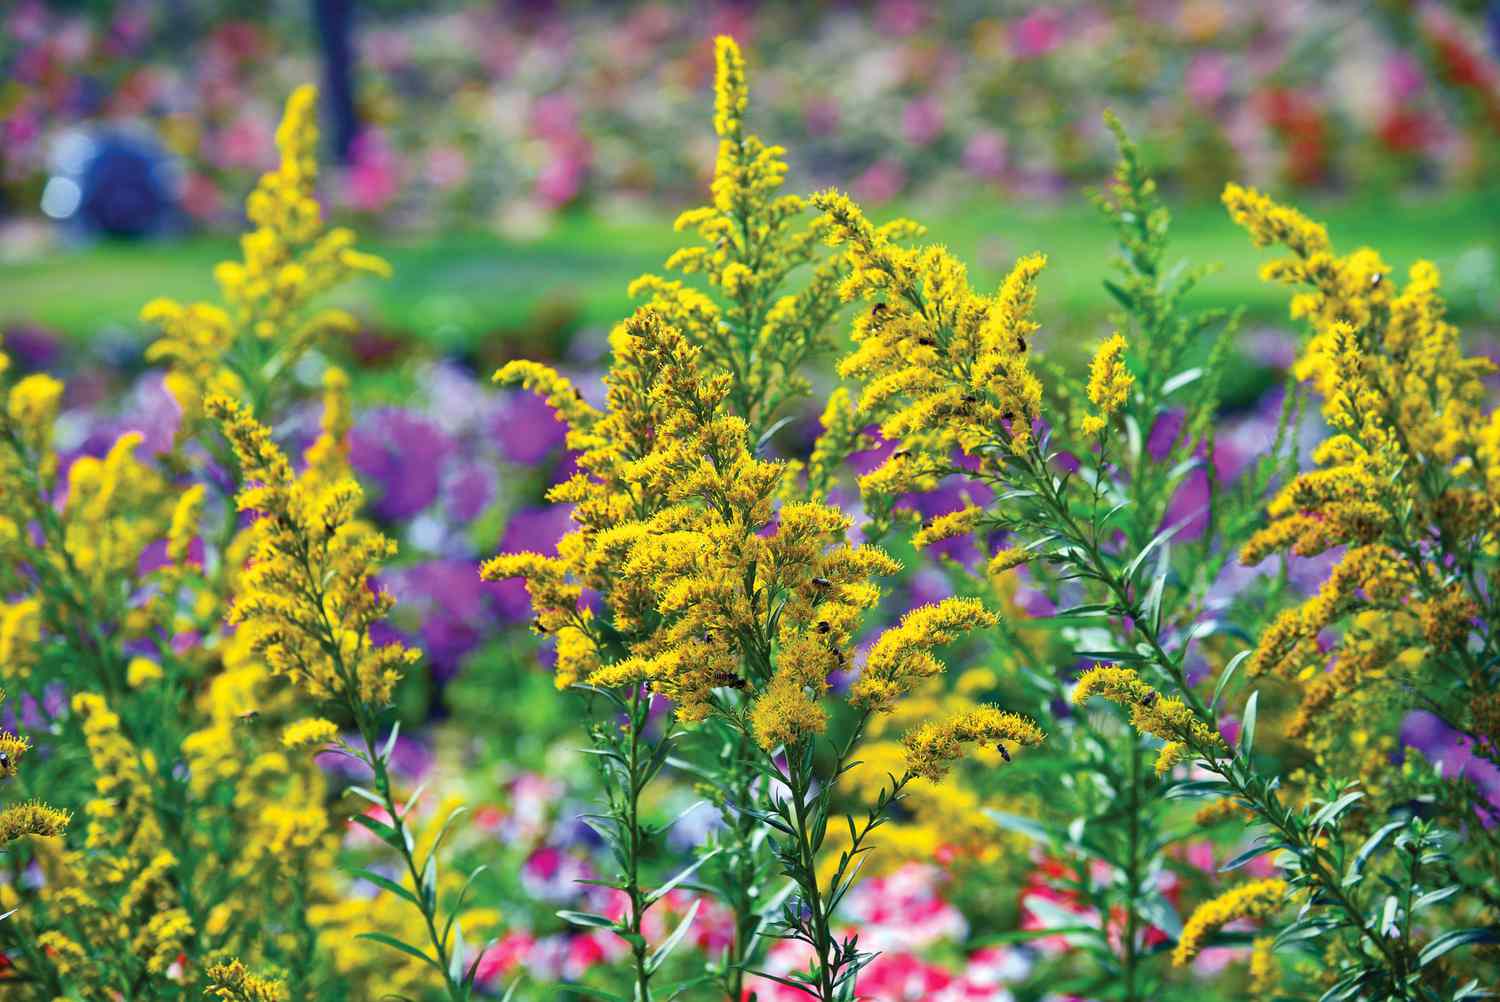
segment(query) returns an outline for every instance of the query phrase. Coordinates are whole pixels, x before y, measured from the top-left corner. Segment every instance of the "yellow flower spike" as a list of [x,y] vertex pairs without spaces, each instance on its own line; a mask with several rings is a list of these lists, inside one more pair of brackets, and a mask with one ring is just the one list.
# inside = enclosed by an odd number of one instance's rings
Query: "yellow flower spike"
[[899,624],[884,631],[872,647],[863,671],[851,689],[850,700],[857,707],[878,712],[889,710],[896,698],[908,691],[918,680],[940,673],[944,668],[932,653],[933,648],[951,643],[965,632],[994,627],[999,620],[976,599],[950,598],[935,604],[919,607],[905,614]]
[[1222,749],[1224,741],[1217,732],[1198,717],[1180,697],[1163,697],[1133,670],[1111,666],[1095,665],[1080,677],[1072,695],[1072,702],[1077,706],[1098,695],[1130,711],[1131,722],[1137,729],[1163,739],[1168,744],[1160,751],[1156,764],[1158,774],[1164,773],[1195,748],[1209,753]]
[[339,735],[339,729],[333,722],[322,718],[306,718],[287,725],[282,731],[281,742],[284,747],[290,749],[302,749],[325,745],[335,741]]
[[246,202],[246,214],[254,229],[241,237],[241,259],[219,263],[214,272],[224,307],[203,303],[183,304],[159,298],[142,309],[141,320],[159,329],[160,337],[147,349],[147,360],[168,364],[167,387],[184,410],[184,434],[190,430],[204,395],[215,391],[240,397],[246,388],[224,360],[237,342],[251,337],[272,343],[283,364],[294,360],[320,339],[354,329],[354,320],[341,310],[310,311],[312,301],[327,290],[360,275],[390,276],[390,265],[379,257],[356,249],[354,233],[342,228],[326,229],[315,194],[317,174],[317,89],[303,85],[289,96],[276,136],[279,166],[262,175]]
[[738,136],[741,131],[742,122],[748,103],[748,89],[743,56],[736,41],[731,36],[721,35],[715,38],[716,73],[715,80],[715,107],[714,130],[720,137],[728,139]]
[[826,727],[827,715],[817,701],[798,680],[779,677],[774,679],[756,702],[750,714],[755,735],[762,748],[771,751],[781,746],[792,747],[808,737],[822,733]]
[[1288,890],[1287,882],[1280,879],[1265,879],[1240,885],[1198,906],[1186,922],[1173,953],[1173,966],[1185,966],[1202,950],[1211,936],[1229,922],[1241,919],[1266,919],[1276,914],[1284,904]]
[[937,517],[911,537],[913,547],[920,550],[941,541],[968,535],[974,531],[984,513],[982,509],[969,504],[969,506]]
[[1085,418],[1082,430],[1085,435],[1096,434],[1106,426],[1108,418],[1118,411],[1127,401],[1135,379],[1126,368],[1123,357],[1127,346],[1124,337],[1116,333],[1100,346],[1092,361],[1087,389],[1088,399],[1101,410],[1098,416],[1091,415]]
[[36,801],[8,805],[0,811],[0,845],[26,836],[51,838],[63,836],[67,829],[72,816],[66,811],[57,809]]
[[58,413],[65,385],[50,375],[37,373],[22,378],[10,387],[6,402],[6,414],[15,425],[22,440],[31,449],[44,449],[50,442],[52,425]]
[[207,982],[206,995],[222,1002],[288,1002],[289,996],[283,982],[278,979],[260,977],[252,973],[236,958],[212,963],[204,973]]
[[8,731],[0,730],[0,779],[6,779],[15,775],[18,770],[20,762],[30,747],[30,741],[24,737],[20,737]]
[[140,688],[160,680],[164,677],[161,665],[157,662],[145,657],[138,656],[131,659],[127,666],[126,677],[127,684],[132,688]]
[[1263,936],[1253,940],[1249,965],[1250,990],[1253,996],[1259,998],[1267,998],[1276,992],[1277,984],[1277,971],[1274,955],[1275,937]]
[[1007,762],[1011,754],[1007,744],[1033,746],[1041,743],[1046,736],[1035,723],[1024,717],[986,704],[936,722],[924,723],[904,736],[907,771],[931,780],[939,780],[963,753],[963,746],[970,743],[998,748]]
[[986,572],[991,577],[996,577],[1029,561],[1033,556],[1032,552],[1016,547],[1010,547],[999,550],[992,556],[987,565]]
[[233,399],[215,394],[205,400],[205,410],[230,442],[249,486],[235,500],[240,509],[258,511],[264,515],[252,525],[256,560],[242,573],[230,620],[245,625],[252,647],[276,673],[287,675],[316,699],[335,698],[377,709],[387,704],[404,668],[420,659],[420,653],[397,642],[378,647],[370,638],[370,627],[388,614],[392,600],[368,585],[381,563],[393,556],[396,544],[355,518],[363,496],[356,482],[347,478],[320,485],[314,468],[309,468],[310,480],[295,480],[289,461],[271,439],[270,431]]
[[[541,364],[522,360],[507,363],[493,375],[493,382],[502,385],[519,384],[527,390],[543,396],[569,427],[571,435],[584,436],[600,417],[599,412],[585,401],[571,382],[551,368]],[[569,447],[579,448],[581,443]]]
[[1329,252],[1331,247],[1326,228],[1314,222],[1297,210],[1279,205],[1255,189],[1230,182],[1223,190],[1222,199],[1234,222],[1246,229],[1257,246],[1286,245],[1305,257]]

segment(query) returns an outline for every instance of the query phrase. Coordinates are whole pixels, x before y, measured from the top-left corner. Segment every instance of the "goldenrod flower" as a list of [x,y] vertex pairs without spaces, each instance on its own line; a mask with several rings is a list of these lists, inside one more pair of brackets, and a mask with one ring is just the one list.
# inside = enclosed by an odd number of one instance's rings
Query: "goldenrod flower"
[[237,958],[211,964],[204,973],[208,983],[206,994],[223,1002],[287,1002],[289,997],[283,982],[279,979],[265,978],[252,974]]
[[1203,948],[1211,936],[1229,922],[1241,919],[1265,919],[1275,914],[1282,907],[1288,891],[1288,883],[1280,879],[1265,879],[1240,885],[1198,906],[1185,923],[1173,956],[1174,966],[1183,966],[1190,962]]
[[966,535],[974,531],[984,513],[982,509],[970,504],[964,508],[937,517],[912,536],[912,546],[919,550],[938,542]]
[[246,201],[246,213],[253,228],[241,238],[241,259],[219,263],[214,272],[225,307],[204,303],[183,304],[167,299],[153,300],[142,311],[141,320],[158,328],[162,335],[147,349],[147,360],[165,362],[171,367],[165,384],[189,419],[197,417],[205,395],[212,392],[240,395],[245,389],[241,374],[225,362],[236,344],[248,339],[272,343],[284,366],[326,335],[354,330],[354,319],[344,310],[309,311],[311,301],[330,288],[361,274],[389,277],[391,267],[382,258],[356,250],[354,233],[342,227],[326,229],[315,193],[318,132],[316,124],[317,90],[303,85],[289,96],[275,138],[279,156],[278,167],[264,174]]
[[152,682],[158,681],[163,678],[163,671],[160,664],[146,657],[138,656],[131,659],[127,666],[126,675],[127,684],[132,688],[140,688]]
[[1029,551],[1014,547],[1008,547],[997,551],[988,562],[986,570],[989,576],[994,577],[1028,562],[1034,555]]
[[1087,393],[1089,400],[1100,410],[1099,414],[1085,416],[1082,428],[1084,435],[1093,435],[1103,430],[1110,416],[1117,412],[1127,401],[1134,379],[1125,364],[1123,356],[1127,346],[1125,340],[1118,332],[1100,346],[1091,364]]
[[50,441],[52,425],[57,415],[64,388],[63,383],[46,373],[35,373],[21,379],[11,386],[6,403],[6,414],[10,421],[14,422],[18,435],[29,448],[40,450]]
[[321,718],[306,718],[287,725],[282,731],[282,745],[289,749],[299,749],[325,745],[336,740],[339,734],[338,726],[331,721]]
[[1189,753],[1212,754],[1223,747],[1223,739],[1178,696],[1163,697],[1132,669],[1097,665],[1080,676],[1071,701],[1080,705],[1095,696],[1101,696],[1129,710],[1131,723],[1138,729],[1163,739],[1166,743],[1160,752],[1156,764],[1157,773],[1165,773],[1182,757]]
[[884,631],[872,647],[861,675],[851,689],[850,700],[857,706],[878,712],[888,710],[896,699],[921,679],[940,673],[944,669],[933,653],[933,649],[950,643],[966,632],[995,626],[998,620],[975,599],[949,598],[935,604],[920,607],[905,614],[899,624]]
[[16,774],[21,760],[30,747],[29,739],[18,736],[8,731],[0,730],[0,779],[10,778]]
[[0,811],[0,845],[24,836],[55,837],[63,835],[67,829],[71,816],[67,811],[57,809],[42,803],[33,801],[9,806]]
[[318,699],[338,698],[373,708],[386,706],[403,667],[419,661],[421,653],[396,642],[376,646],[369,629],[391,609],[392,598],[370,587],[370,580],[382,561],[394,555],[395,543],[355,519],[363,494],[352,478],[318,486],[294,479],[289,462],[272,440],[269,430],[233,399],[219,395],[206,399],[205,409],[229,439],[249,485],[236,498],[241,509],[262,513],[253,526],[254,560],[244,575],[230,618],[246,627],[253,647],[275,672],[286,674]]
[[963,745],[970,743],[994,747],[1002,751],[1006,762],[1010,756],[1008,745],[1037,745],[1045,738],[1044,733],[1029,719],[993,706],[982,705],[940,721],[925,723],[907,733],[903,739],[907,754],[906,767],[910,772],[931,780],[940,779],[951,764],[963,754]]
[[826,726],[826,713],[805,687],[790,679],[777,679],[772,682],[753,708],[751,718],[756,737],[761,746],[769,751],[781,746],[791,747],[806,738],[823,732]]
[[1253,940],[1249,966],[1250,990],[1256,998],[1268,998],[1275,992],[1277,985],[1277,973],[1274,955],[1275,937],[1263,936]]
[[933,487],[951,465],[955,449],[977,458],[984,469],[995,465],[1004,451],[1023,451],[1031,443],[1032,424],[1040,415],[1041,385],[1029,367],[1030,340],[1037,326],[1031,318],[1036,280],[1046,261],[1040,254],[1021,258],[993,298],[976,294],[969,285],[965,267],[942,246],[908,249],[898,243],[918,229],[902,220],[876,228],[847,196],[832,190],[815,195],[812,203],[823,212],[829,243],[843,247],[850,273],[839,288],[844,299],[863,299],[870,308],[855,321],[856,350],[842,361],[839,372],[864,384],[857,410],[878,421],[882,437],[902,443],[885,464],[861,479],[861,490],[868,498]]

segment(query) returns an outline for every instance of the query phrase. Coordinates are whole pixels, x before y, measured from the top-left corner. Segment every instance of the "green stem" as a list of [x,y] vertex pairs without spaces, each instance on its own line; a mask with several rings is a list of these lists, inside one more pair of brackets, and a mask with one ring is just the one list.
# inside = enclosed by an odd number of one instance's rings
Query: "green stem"
[[626,892],[630,900],[630,913],[628,927],[631,937],[634,971],[634,1002],[650,1002],[650,973],[645,939],[642,933],[644,914],[648,905],[639,877],[640,859],[645,845],[639,819],[639,800],[643,787],[641,761],[641,734],[644,723],[641,689],[638,685],[633,691],[629,708],[629,749],[627,761],[628,780],[623,820],[626,831]]
[[789,785],[792,793],[794,826],[803,873],[799,882],[804,901],[808,909],[816,961],[820,1002],[834,1002],[833,942],[817,876],[816,851],[809,826],[806,797],[811,785],[810,768],[804,769],[802,762],[811,760],[799,748],[787,749]]
[[[438,931],[436,921],[436,887],[427,888],[413,853],[413,841],[394,795],[386,759],[377,748],[374,717],[363,704],[351,705],[365,746],[367,762],[372,768],[376,790],[390,819],[390,824],[397,835],[398,850],[406,867],[429,938],[442,972],[446,991],[452,1002],[465,1002],[465,993],[452,976],[452,962],[445,939]],[[431,851],[436,852],[436,844]]]
[[1140,892],[1139,857],[1140,853],[1141,775],[1141,759],[1140,734],[1133,725],[1127,730],[1130,747],[1128,822],[1128,845],[1126,861],[1126,903],[1124,947],[1125,1002],[1139,1002],[1137,982],[1137,970],[1139,959],[1137,944],[1138,921],[1137,902]]

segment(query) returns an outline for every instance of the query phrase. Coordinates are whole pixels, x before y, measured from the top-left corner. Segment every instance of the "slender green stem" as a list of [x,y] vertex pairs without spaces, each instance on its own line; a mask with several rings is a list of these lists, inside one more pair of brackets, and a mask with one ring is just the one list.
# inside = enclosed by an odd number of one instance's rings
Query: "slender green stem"
[[428,935],[442,973],[446,992],[453,1002],[464,1002],[466,994],[452,976],[452,961],[445,937],[439,934],[435,917],[437,887],[428,887],[413,853],[413,841],[393,791],[386,759],[379,749],[374,716],[362,703],[352,706],[365,748],[366,759],[372,770],[376,790],[390,819],[390,825],[397,835],[396,846],[406,867]]
[[1128,1002],[1139,1002],[1137,979],[1139,956],[1137,943],[1138,925],[1137,903],[1140,893],[1141,876],[1140,872],[1141,800],[1141,759],[1140,734],[1133,725],[1127,731],[1130,748],[1128,815],[1128,840],[1125,873],[1126,882],[1125,923],[1123,950],[1123,963],[1125,979],[1125,997]]
[[650,1002],[650,977],[646,943],[642,932],[644,915],[647,907],[646,894],[640,883],[640,860],[645,846],[639,818],[639,799],[644,786],[641,755],[644,714],[641,687],[634,687],[629,706],[629,730],[626,797],[622,819],[626,836],[626,892],[630,901],[628,927],[633,958],[635,1002]]
[[801,747],[787,750],[795,835],[801,859],[802,878],[799,882],[804,902],[808,909],[816,961],[820,1002],[832,1002],[834,995],[834,947],[817,875],[816,851],[808,823],[807,796],[811,783],[810,769],[804,769],[803,762],[811,758],[802,754]]

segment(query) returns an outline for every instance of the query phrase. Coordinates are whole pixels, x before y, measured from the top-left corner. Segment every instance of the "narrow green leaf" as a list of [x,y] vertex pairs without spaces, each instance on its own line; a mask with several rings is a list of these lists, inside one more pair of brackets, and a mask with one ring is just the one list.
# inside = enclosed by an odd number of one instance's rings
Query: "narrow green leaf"
[[694,902],[673,931],[647,959],[646,967],[647,973],[654,973],[681,941],[689,930],[695,918],[703,899],[698,897]]
[[648,907],[658,901],[673,889],[687,879],[703,865],[719,853],[722,848],[715,848],[679,872],[666,883],[657,888],[646,897],[644,904]]
[[1245,650],[1231,658],[1219,676],[1210,703],[1210,709],[1215,709],[1224,691],[1229,683],[1245,660],[1252,654],[1252,650]]
[[441,966],[437,961],[421,950],[393,936],[378,932],[366,932],[358,934],[356,938],[377,942],[424,961],[431,966],[441,974],[446,975]]
[[1309,824],[1315,831],[1327,824],[1334,821],[1356,802],[1364,797],[1364,793],[1360,791],[1352,791],[1342,795],[1319,810],[1311,819]]
[[1451,931],[1435,938],[1420,953],[1418,959],[1419,966],[1424,967],[1455,949],[1466,945],[1500,943],[1500,927],[1493,927],[1473,928]]
[[1239,745],[1242,752],[1248,757],[1253,748],[1258,707],[1258,690],[1252,693],[1247,701],[1242,719],[1241,731]]
[[418,899],[413,893],[394,881],[368,869],[349,867],[347,872],[360,879],[365,880],[394,894],[415,905],[420,906]]
[[556,911],[557,916],[572,924],[587,927],[617,930],[617,924],[612,920],[598,914],[566,910]]
[[399,852],[404,850],[404,844],[400,833],[394,828],[382,821],[369,815],[361,813],[352,816],[351,820],[372,832],[383,842]]

